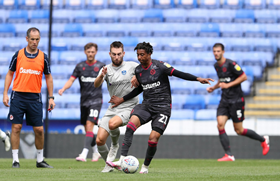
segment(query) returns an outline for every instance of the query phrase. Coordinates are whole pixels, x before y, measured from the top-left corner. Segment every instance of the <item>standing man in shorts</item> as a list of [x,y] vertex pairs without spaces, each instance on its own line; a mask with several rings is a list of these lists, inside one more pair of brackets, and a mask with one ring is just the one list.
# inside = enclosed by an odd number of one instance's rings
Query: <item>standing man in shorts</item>
[[93,147],[93,153],[92,160],[93,162],[98,161],[100,156],[97,149],[96,142],[96,138],[93,132],[93,127],[98,124],[98,120],[102,103],[102,87],[94,88],[94,82],[100,70],[105,64],[95,59],[96,53],[97,55],[98,48],[97,44],[93,43],[89,43],[84,46],[84,52],[88,59],[77,64],[71,76],[62,89],[59,90],[59,95],[62,95],[64,91],[70,88],[74,82],[76,78],[79,78],[81,97],[80,101],[81,119],[80,118],[81,123],[84,127],[86,132],[84,143],[84,147],[81,153],[75,160],[85,162],[90,148]]
[[[110,96],[116,95],[117,96],[123,96],[133,90],[131,83],[134,84],[132,79],[134,76],[134,72],[135,68],[138,64],[134,62],[124,62],[123,58],[125,54],[123,44],[118,41],[114,41],[110,46],[110,50],[109,54],[111,58],[112,63],[100,70],[99,75],[96,79],[94,83],[95,87],[100,87],[102,83],[105,79]],[[113,109],[111,104],[102,119],[99,123],[99,128],[96,141],[97,143],[99,152],[104,160],[105,161],[114,161],[119,147],[119,138],[120,132],[119,127],[127,124],[130,116],[130,113],[133,107],[138,104],[138,97],[134,97],[134,98],[128,101],[123,105]],[[110,134],[112,140],[110,152],[106,144],[106,140]],[[102,172],[110,172],[115,170],[106,164]]]
[[213,65],[218,74],[219,80],[216,85],[207,88],[208,93],[212,93],[215,89],[220,88],[222,89],[222,93],[221,100],[218,107],[217,112],[217,129],[218,127],[220,141],[225,151],[225,156],[217,160],[220,161],[236,161],[231,151],[230,146],[229,139],[225,131],[225,125],[228,119],[232,119],[235,132],[239,135],[245,136],[255,140],[260,141],[263,149],[263,155],[266,155],[269,151],[269,136],[263,136],[258,135],[255,131],[248,129],[243,128],[244,115],[244,111],[245,103],[242,89],[240,84],[248,78],[241,68],[236,62],[231,60],[224,57],[224,45],[220,43],[216,43],[213,47],[213,53],[217,62]]
[[[37,149],[37,161],[36,166],[39,168],[54,168],[45,162],[43,156],[44,138],[43,117],[41,89],[42,85],[42,77],[44,72],[49,96],[49,110],[53,110],[55,106],[53,94],[53,79],[51,74],[50,65],[47,55],[37,48],[40,41],[40,32],[37,28],[33,27],[27,30],[26,42],[27,40],[28,44],[26,47],[16,52],[12,58],[7,75],[6,74],[3,96],[3,102],[5,106],[10,107],[10,110],[7,118],[12,124],[12,129],[11,138],[13,162],[12,167],[16,169],[20,167],[18,155],[20,140],[20,134],[25,113],[27,125],[33,126],[33,128],[35,135],[35,146]],[[15,71],[16,75],[13,84],[10,106],[9,103],[8,90],[11,84]]]

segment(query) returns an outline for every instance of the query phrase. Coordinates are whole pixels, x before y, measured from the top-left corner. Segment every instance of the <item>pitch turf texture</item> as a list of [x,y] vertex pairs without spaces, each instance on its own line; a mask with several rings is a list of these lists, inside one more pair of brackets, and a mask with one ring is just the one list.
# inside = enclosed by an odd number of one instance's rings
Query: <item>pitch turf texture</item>
[[[92,162],[89,160],[86,162],[78,162],[73,159],[46,159],[47,162],[55,168],[53,169],[42,169],[36,168],[36,160],[20,159],[21,168],[17,169],[11,168],[12,159],[0,159],[0,181],[13,181],[17,180],[24,181],[47,181],[70,180],[80,181],[87,180],[93,181],[94,180],[98,181],[125,180],[161,181],[168,180],[172,181],[185,180],[212,180],[216,181],[220,180],[227,181],[247,181],[251,180],[254,181],[258,180],[262,181],[273,180],[280,180],[280,160],[237,160],[234,162],[218,162],[215,160],[208,159],[204,160],[200,159],[154,159],[149,169],[149,174],[139,174],[139,170],[134,174],[127,174],[115,170],[110,173],[100,173],[104,166],[104,162],[100,160],[97,162]],[[142,164],[144,159],[140,159],[140,167]]]

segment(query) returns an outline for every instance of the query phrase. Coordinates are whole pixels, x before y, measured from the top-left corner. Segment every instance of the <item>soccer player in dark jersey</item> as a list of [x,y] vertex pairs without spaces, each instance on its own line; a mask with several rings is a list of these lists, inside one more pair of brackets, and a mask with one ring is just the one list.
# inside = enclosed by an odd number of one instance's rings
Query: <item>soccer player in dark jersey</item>
[[172,75],[184,79],[184,80],[197,81],[204,84],[209,83],[209,80],[213,81],[213,79],[207,78],[199,78],[193,75],[176,70],[168,64],[151,58],[151,54],[153,53],[153,47],[148,43],[144,42],[137,45],[134,50],[137,50],[137,55],[138,59],[141,64],[136,67],[135,72],[136,77],[140,85],[128,94],[121,98],[114,96],[111,98],[110,102],[114,103],[114,107],[117,106],[123,102],[128,100],[137,95],[143,91],[143,103],[135,106],[131,113],[131,116],[126,128],[125,136],[123,141],[120,160],[116,162],[107,162],[107,164],[115,168],[119,166],[121,162],[127,154],[132,143],[133,135],[137,128],[151,121],[152,126],[152,130],[149,137],[147,150],[145,160],[140,173],[148,173],[148,168],[156,152],[158,142],[160,137],[164,132],[168,124],[171,113],[171,94],[170,85],[168,77]]
[[262,137],[252,130],[243,128],[244,112],[244,108],[245,104],[244,99],[243,92],[241,88],[241,83],[247,79],[246,75],[241,68],[236,62],[231,60],[224,57],[224,45],[220,43],[216,43],[213,47],[213,53],[217,62],[213,65],[218,74],[219,80],[216,85],[207,88],[208,93],[212,93],[215,89],[220,88],[222,89],[222,93],[221,100],[218,107],[217,112],[217,126],[218,128],[220,141],[225,151],[225,156],[217,160],[220,161],[234,161],[235,159],[230,149],[229,139],[225,131],[225,125],[228,119],[232,118],[235,131],[238,135],[242,135],[261,142],[261,145],[263,149],[263,155],[267,154],[269,150],[269,137],[267,136]]
[[84,51],[88,59],[77,64],[71,76],[62,89],[58,92],[61,96],[65,90],[71,87],[76,78],[79,78],[81,96],[80,103],[81,116],[80,120],[82,125],[84,125],[85,130],[86,134],[84,142],[84,147],[81,154],[76,158],[77,161],[81,161],[85,162],[88,154],[89,149],[92,147],[93,149],[93,154],[92,161],[98,161],[100,155],[97,150],[96,141],[96,137],[93,132],[93,127],[98,124],[98,120],[102,103],[102,87],[94,88],[94,82],[100,70],[105,64],[95,59],[95,55],[97,54],[98,48],[97,44],[93,43],[89,43],[84,46]]

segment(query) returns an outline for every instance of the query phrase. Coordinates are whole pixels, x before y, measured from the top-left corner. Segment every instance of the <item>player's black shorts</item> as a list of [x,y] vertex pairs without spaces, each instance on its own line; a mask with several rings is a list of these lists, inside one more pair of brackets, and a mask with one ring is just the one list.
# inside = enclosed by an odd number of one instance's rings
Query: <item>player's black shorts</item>
[[80,120],[82,125],[86,125],[86,121],[88,120],[92,122],[96,125],[98,125],[98,121],[100,113],[101,107],[101,105],[92,105],[90,106],[81,106],[80,111],[81,109],[81,120]]
[[[153,130],[161,134],[161,136],[164,132],[169,122],[169,118],[170,118],[169,114],[167,115],[165,115],[166,111],[163,111],[162,112],[162,113],[155,112],[150,109],[149,106],[148,106],[144,104],[137,104],[133,109],[131,115],[136,115],[140,120],[142,126],[152,120],[151,127],[152,125],[152,130]],[[171,112],[169,111],[167,111],[167,112]]]
[[18,100],[12,99],[10,103],[10,110],[7,119],[9,121],[13,124],[23,124],[23,119],[25,113],[26,119],[26,124],[34,127],[43,126],[43,117],[42,102],[34,101],[28,101]]
[[229,103],[228,103],[225,101],[220,101],[220,103],[217,110],[217,116],[225,115],[228,116],[229,120],[230,118],[236,123],[241,122],[245,119],[244,114],[244,108],[245,102]]

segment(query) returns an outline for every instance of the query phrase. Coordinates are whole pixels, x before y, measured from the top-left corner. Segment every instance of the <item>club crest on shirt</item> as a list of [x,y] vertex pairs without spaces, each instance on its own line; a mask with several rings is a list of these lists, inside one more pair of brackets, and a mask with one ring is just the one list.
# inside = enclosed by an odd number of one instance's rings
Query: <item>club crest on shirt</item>
[[155,69],[151,69],[150,74],[153,75],[156,73]]
[[94,71],[97,72],[99,71],[99,67],[94,67]]
[[165,66],[169,68],[172,66],[167,63],[164,63]]
[[124,75],[126,75],[126,70],[123,70],[122,73]]
[[241,67],[237,64],[233,67],[238,71],[242,70],[241,69]]

